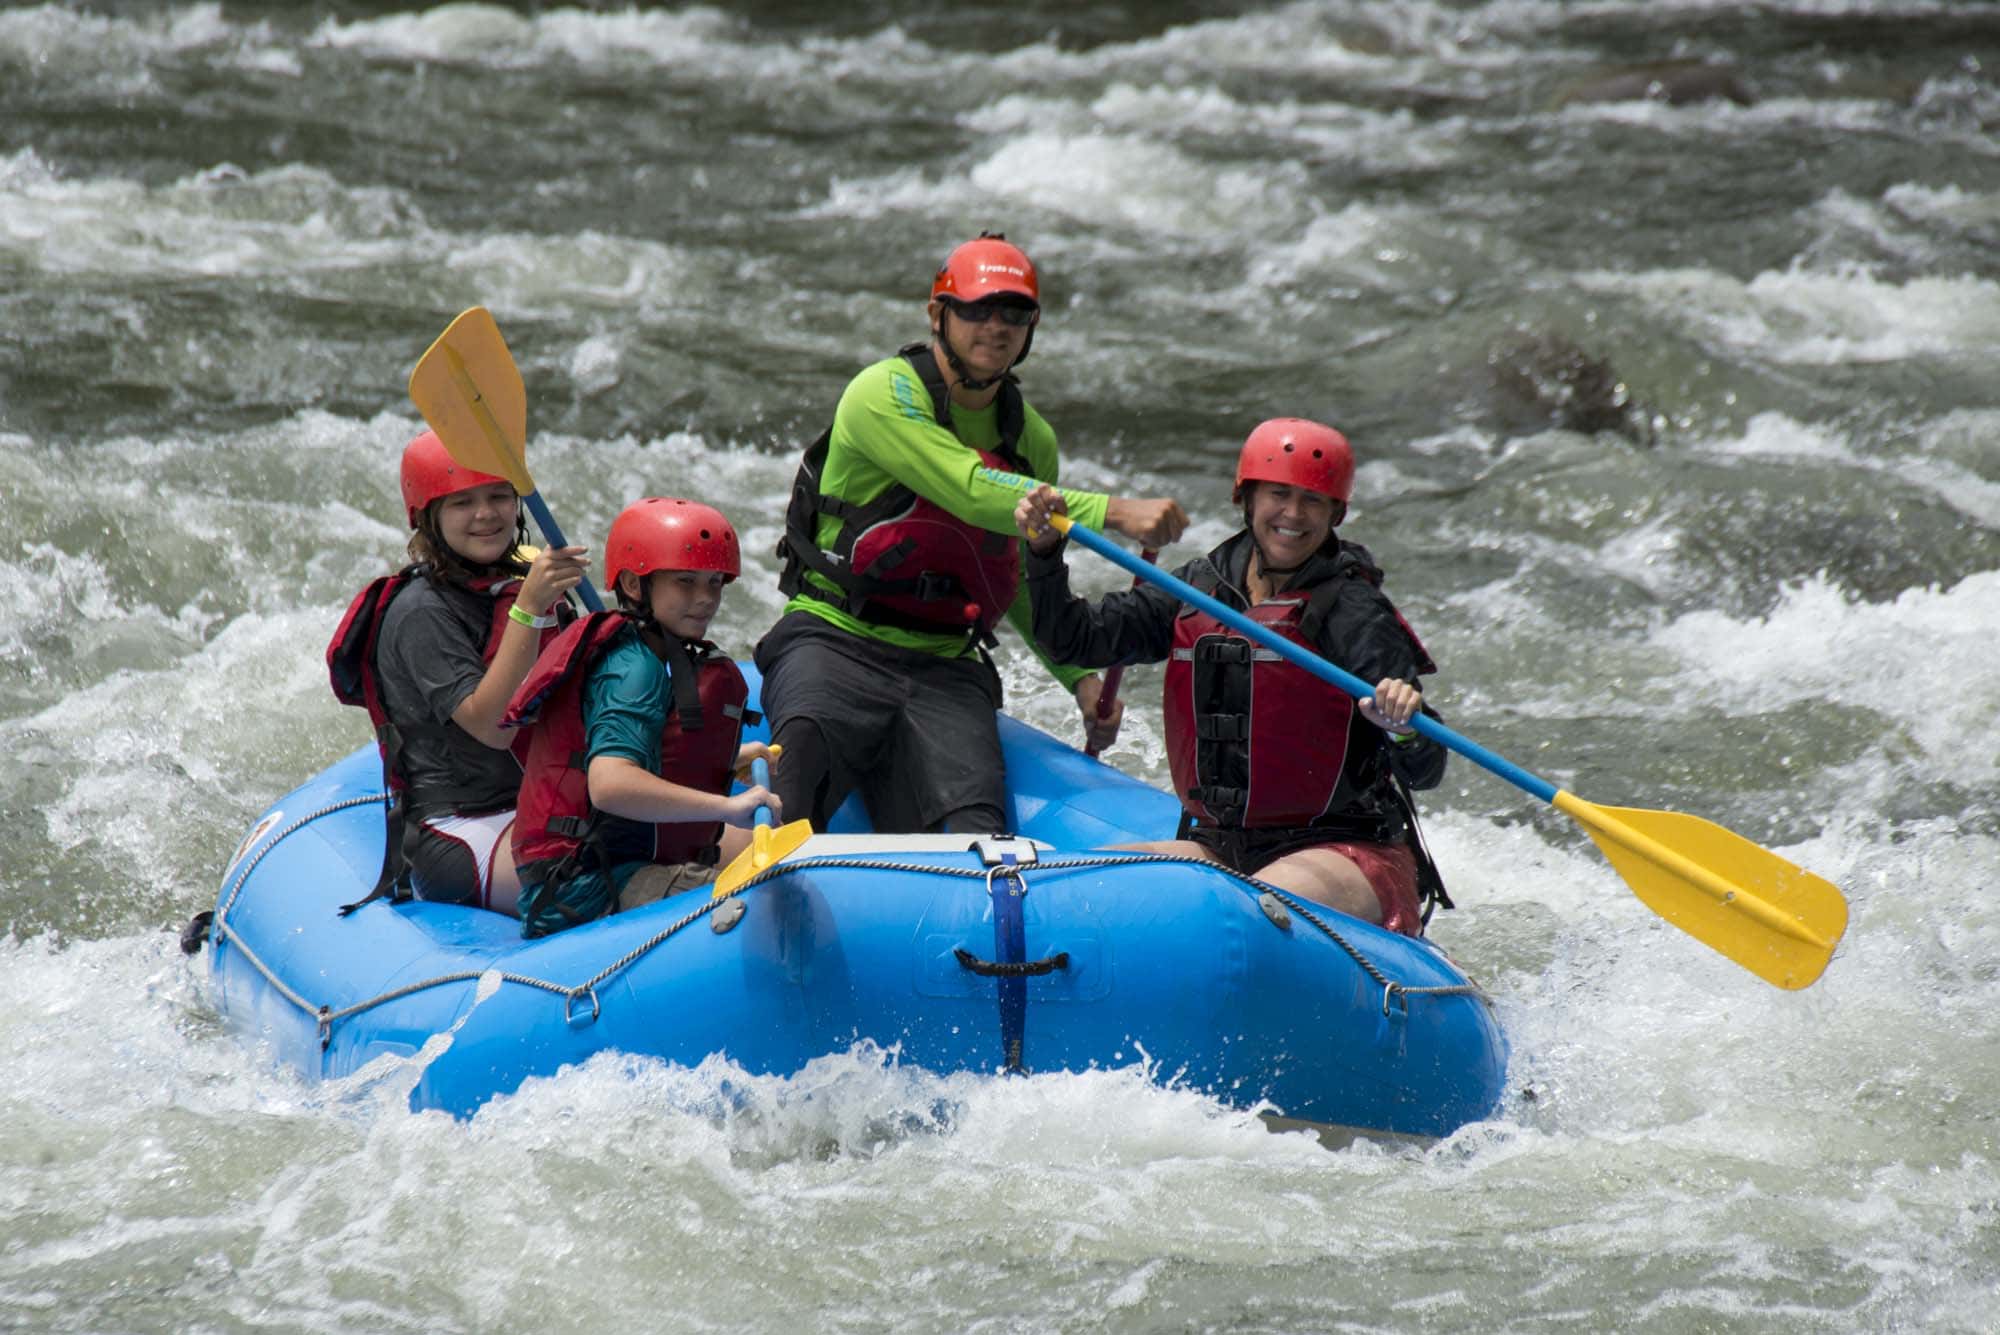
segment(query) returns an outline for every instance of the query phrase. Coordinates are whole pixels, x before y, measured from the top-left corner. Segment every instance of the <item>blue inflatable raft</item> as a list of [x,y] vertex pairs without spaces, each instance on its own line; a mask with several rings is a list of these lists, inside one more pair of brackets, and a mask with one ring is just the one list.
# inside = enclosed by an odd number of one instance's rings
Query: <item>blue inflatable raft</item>
[[411,1059],[438,1035],[411,1093],[411,1105],[465,1115],[528,1080],[610,1049],[692,1066],[718,1052],[752,1073],[788,1074],[867,1039],[937,1073],[1083,1070],[1146,1063],[1158,1079],[1325,1132],[1437,1137],[1494,1111],[1502,1093],[1507,1048],[1485,997],[1441,951],[1204,864],[1105,851],[1105,845],[1171,835],[1178,815],[1174,800],[1013,719],[1001,718],[1015,836],[992,840],[866,834],[853,801],[835,825],[723,901],[703,889],[538,940],[524,942],[513,919],[479,909],[377,900],[343,919],[336,908],[362,897],[380,870],[384,830],[379,760],[370,745],[280,799],[256,824],[225,871],[208,939],[221,1010],[311,1077],[340,1078],[389,1053]]

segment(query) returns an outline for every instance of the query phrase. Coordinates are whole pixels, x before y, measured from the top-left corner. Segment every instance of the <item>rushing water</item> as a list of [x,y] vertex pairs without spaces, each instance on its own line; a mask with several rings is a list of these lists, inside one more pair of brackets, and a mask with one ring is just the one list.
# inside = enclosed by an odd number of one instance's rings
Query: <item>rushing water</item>
[[[678,8],[103,3],[0,8],[0,785],[0,1328],[91,1331],[584,1329],[1859,1331],[1989,1330],[2000,1287],[2000,920],[1990,894],[2000,847],[2000,262],[2000,11],[1979,3],[1189,3],[682,7]],[[1131,1072],[940,1080],[864,1048],[785,1081],[609,1062],[534,1085],[464,1123],[405,1111],[406,1068],[314,1087],[228,1031],[172,943],[258,809],[366,735],[328,695],[319,653],[348,594],[398,555],[395,452],[418,424],[402,385],[419,352],[462,306],[492,307],[528,377],[533,470],[570,533],[594,537],[636,495],[695,493],[734,515],[754,567],[728,593],[719,638],[744,653],[779,607],[770,557],[794,460],[855,368],[920,333],[928,273],[951,242],[999,225],[1042,263],[1049,314],[1024,373],[1081,486],[1183,497],[1198,520],[1187,549],[1225,534],[1234,446],[1261,416],[1303,414],[1345,426],[1364,461],[1351,523],[1443,666],[1432,695],[1460,731],[1591,799],[1713,817],[1839,883],[1854,923],[1821,983],[1779,993],[1657,920],[1564,819],[1461,761],[1427,808],[1458,908],[1433,933],[1490,986],[1515,1048],[1507,1107],[1430,1150],[1320,1147]],[[1649,61],[1705,62],[1718,100],[1604,100],[1606,78]],[[1162,779],[1156,669],[1138,669],[1117,764]],[[1002,663],[1015,713],[1075,733],[1066,699],[1011,645]]]

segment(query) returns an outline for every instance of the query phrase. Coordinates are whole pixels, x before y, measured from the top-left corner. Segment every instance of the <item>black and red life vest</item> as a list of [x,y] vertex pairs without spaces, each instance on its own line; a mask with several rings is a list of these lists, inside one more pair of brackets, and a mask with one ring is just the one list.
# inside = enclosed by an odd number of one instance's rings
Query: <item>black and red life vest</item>
[[[820,484],[831,437],[830,427],[808,448],[795,479],[785,529],[776,553],[783,563],[779,589],[788,596],[802,595],[828,602],[861,619],[883,625],[932,632],[960,631],[989,644],[994,628],[1015,599],[1020,577],[1018,538],[969,525],[948,510],[906,487],[893,486],[869,502],[859,505],[825,493]],[[1017,448],[1025,421],[1025,404],[1011,374],[1001,381],[996,401],[999,442],[996,449],[976,451],[988,468],[1025,474],[1028,470]],[[951,430],[950,390],[927,343],[899,349],[929,394],[933,416],[940,426]],[[821,517],[832,516],[841,522],[830,549],[818,544]],[[835,593],[804,577],[809,570],[839,589]]]
[[[406,869],[402,855],[403,818],[411,806],[454,808],[476,796],[471,790],[427,789],[419,794],[410,792],[401,758],[403,742],[413,735],[443,735],[458,725],[391,720],[383,703],[375,654],[383,620],[392,601],[411,581],[426,578],[424,565],[413,565],[370,582],[352,601],[328,645],[326,655],[331,687],[337,701],[367,710],[382,759],[385,787],[391,796],[386,809],[387,833],[383,868],[377,884],[366,899],[342,908],[344,912],[383,894],[406,889]],[[517,575],[478,578],[456,586],[491,597],[491,617],[481,648],[482,663],[491,664],[523,581]],[[525,758],[528,738],[524,736],[511,748],[518,762]],[[557,631],[551,627],[541,635],[544,648]],[[559,615],[567,610],[565,603],[557,605]]]
[[[549,645],[515,694],[500,722],[503,728],[532,725],[513,835],[516,862],[524,886],[566,876],[565,862],[608,867],[627,862],[713,862],[722,826],[720,822],[647,823],[619,818],[595,809],[589,801],[583,691],[589,668],[625,634],[640,634],[641,620],[632,613],[608,611],[579,618]],[[660,777],[705,792],[728,792],[746,720],[747,683],[735,663],[709,643],[646,639],[668,666],[674,698],[660,737]]]
[[[1380,775],[1374,763],[1349,763],[1357,750],[1372,762],[1377,746],[1351,747],[1358,714],[1353,697],[1192,607],[1178,614],[1164,685],[1166,747],[1175,790],[1188,816],[1206,825],[1227,828],[1300,828],[1323,825],[1350,837],[1371,838],[1376,820],[1346,815],[1369,807],[1364,792]],[[1359,568],[1246,609],[1244,616],[1317,654],[1316,638],[1345,578],[1368,578]],[[1413,629],[1396,613],[1424,674],[1436,671]],[[1211,565],[1191,574],[1190,582],[1212,594],[1219,582]]]

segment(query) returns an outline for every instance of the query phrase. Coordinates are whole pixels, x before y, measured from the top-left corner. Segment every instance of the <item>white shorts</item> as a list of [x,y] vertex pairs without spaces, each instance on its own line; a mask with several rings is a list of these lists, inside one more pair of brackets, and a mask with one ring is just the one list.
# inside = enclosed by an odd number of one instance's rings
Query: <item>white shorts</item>
[[475,816],[444,815],[423,820],[420,842],[429,846],[422,856],[411,858],[418,898],[475,904],[490,909],[495,854],[503,841],[510,838],[516,812],[508,810]]

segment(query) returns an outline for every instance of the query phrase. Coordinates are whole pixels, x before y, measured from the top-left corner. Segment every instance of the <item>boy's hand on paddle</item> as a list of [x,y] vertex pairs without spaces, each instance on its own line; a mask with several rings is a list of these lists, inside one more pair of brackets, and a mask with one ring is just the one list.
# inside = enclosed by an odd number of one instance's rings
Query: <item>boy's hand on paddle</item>
[[754,828],[757,810],[761,806],[769,807],[771,820],[774,825],[782,823],[782,804],[777,795],[764,787],[755,785],[726,798],[723,819],[726,824],[742,828]]
[[752,741],[741,745],[733,767],[734,779],[745,784],[751,783],[751,768],[754,761],[762,759],[769,763],[777,762],[782,753],[783,746]]

